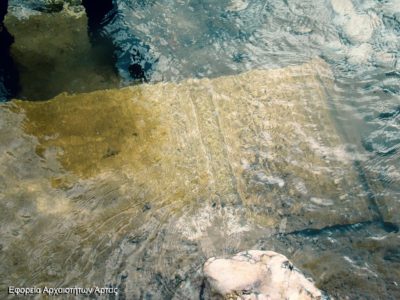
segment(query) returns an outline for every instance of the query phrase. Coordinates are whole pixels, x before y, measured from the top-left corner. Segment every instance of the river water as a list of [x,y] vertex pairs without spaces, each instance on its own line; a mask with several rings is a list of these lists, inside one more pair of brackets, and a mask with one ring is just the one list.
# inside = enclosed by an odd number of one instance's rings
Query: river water
[[[329,295],[339,299],[400,299],[400,90],[400,0],[364,1],[326,0],[322,1],[196,0],[117,0],[99,32],[111,42],[113,51],[91,45],[86,33],[84,10],[70,1],[67,14],[50,16],[40,1],[11,0],[5,24],[15,40],[11,53],[19,69],[21,89],[16,98],[27,100],[53,100],[33,102],[15,100],[2,104],[0,114],[0,203],[1,207],[0,282],[2,293],[10,286],[88,287],[93,286],[118,287],[117,299],[198,299],[202,297],[201,265],[209,256],[226,256],[248,249],[274,250],[287,256]],[[132,74],[132,64],[140,64],[147,84],[139,84]]]

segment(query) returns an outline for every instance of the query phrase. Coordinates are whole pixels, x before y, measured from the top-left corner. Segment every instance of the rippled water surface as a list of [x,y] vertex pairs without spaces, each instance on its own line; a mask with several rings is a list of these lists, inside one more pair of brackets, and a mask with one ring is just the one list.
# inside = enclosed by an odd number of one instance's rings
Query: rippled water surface
[[[113,286],[119,289],[118,299],[198,299],[202,297],[202,265],[208,257],[230,255],[248,249],[268,249],[283,253],[316,282],[317,286],[336,299],[400,299],[400,293],[400,105],[400,1],[333,1],[187,0],[116,0],[99,32],[112,46],[97,45],[86,35],[84,10],[71,1],[66,14],[49,16],[42,1],[11,0],[5,24],[16,40],[10,52],[20,72],[21,89],[18,96],[27,100],[55,99],[39,102],[13,100],[0,106],[0,222],[2,238],[0,242],[0,285],[3,293],[9,286]],[[45,22],[50,29],[36,45],[31,35]],[[137,84],[136,67],[143,71],[145,84]]]

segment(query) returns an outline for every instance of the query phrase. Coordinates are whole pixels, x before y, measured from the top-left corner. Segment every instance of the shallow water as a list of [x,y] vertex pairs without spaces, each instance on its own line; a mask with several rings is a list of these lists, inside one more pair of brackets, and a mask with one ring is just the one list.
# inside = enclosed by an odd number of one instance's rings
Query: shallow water
[[[128,72],[135,44],[148,50],[141,63],[152,62],[147,76],[151,84],[71,96],[61,95],[49,102],[33,103],[13,101],[1,107],[1,171],[1,290],[11,285],[68,287],[73,286],[115,286],[119,288],[119,299],[195,299],[201,297],[201,266],[207,257],[229,255],[248,249],[266,249],[281,252],[315,280],[318,286],[332,296],[341,299],[400,299],[399,247],[400,201],[400,6],[398,1],[281,1],[277,2],[249,1],[129,1],[117,0],[118,10],[102,30],[118,50],[115,63],[120,80],[106,62],[100,79],[87,81],[103,64],[88,58],[90,67],[63,69],[61,59],[45,92],[31,84],[33,73],[20,74],[26,83],[20,97],[41,99],[50,98],[63,91],[78,93],[123,86],[134,82]],[[66,54],[76,66],[80,65],[76,55],[92,58],[88,38],[81,34],[82,39]],[[28,1],[10,1],[18,13],[30,15]],[[80,88],[71,83],[72,76],[77,76]]]

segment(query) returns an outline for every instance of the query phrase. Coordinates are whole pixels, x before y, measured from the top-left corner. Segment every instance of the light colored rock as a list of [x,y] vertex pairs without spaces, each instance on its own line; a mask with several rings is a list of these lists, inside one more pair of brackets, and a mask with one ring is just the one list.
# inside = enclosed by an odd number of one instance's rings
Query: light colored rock
[[248,0],[232,0],[230,4],[227,8],[228,12],[229,11],[235,12],[243,10],[247,8],[249,4]]
[[265,251],[251,250],[239,253],[228,259],[222,259],[210,258],[204,265],[203,271],[206,279],[210,285],[213,292],[227,299],[267,299],[271,300],[290,299],[300,299],[304,300],[309,299],[322,299],[322,292],[298,270],[293,265],[285,256],[272,251]]
[[357,12],[354,7],[350,0],[332,0],[331,3],[332,7],[335,12],[339,17],[339,22],[347,38],[353,43],[364,43],[370,40],[374,32],[374,29],[380,25],[380,20],[377,15],[372,13],[368,14],[362,14]]
[[356,46],[350,48],[348,52],[348,62],[355,65],[360,64],[367,64],[373,54],[373,50],[371,45],[367,43],[363,43],[363,44]]
[[343,29],[346,35],[350,40],[351,42],[356,43],[368,42],[371,38],[374,30],[371,18],[367,15],[363,15],[353,14],[355,15],[350,15],[348,19],[344,22]]
[[338,14],[345,15],[354,14],[354,8],[353,4],[351,0],[331,0],[331,4],[334,11]]

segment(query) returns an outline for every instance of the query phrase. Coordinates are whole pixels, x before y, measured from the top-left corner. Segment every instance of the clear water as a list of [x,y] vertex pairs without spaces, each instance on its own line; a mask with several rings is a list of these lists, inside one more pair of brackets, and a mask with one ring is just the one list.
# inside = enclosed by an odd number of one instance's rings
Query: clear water
[[[283,253],[315,280],[320,288],[338,299],[400,299],[400,236],[398,231],[400,204],[400,1],[306,1],[212,0],[198,1],[146,0],[138,1],[116,0],[118,10],[104,27],[104,34],[111,37],[117,49],[117,66],[121,80],[118,87],[131,84],[128,67],[132,62],[132,53],[138,46],[146,52],[141,63],[150,62],[149,80],[152,85],[161,82],[181,82],[189,78],[216,78],[223,75],[233,75],[256,69],[268,69],[299,65],[319,56],[328,63],[334,75],[333,86],[327,87],[330,114],[343,140],[342,144],[357,171],[359,184],[367,194],[369,209],[373,214],[359,223],[339,222],[318,230],[313,225],[294,232],[281,231],[263,224],[246,234],[245,207],[225,204],[223,200],[197,199],[192,203],[176,204],[170,199],[149,201],[152,188],[125,174],[115,178],[109,177],[82,180],[58,190],[42,182],[18,188],[18,180],[52,176],[60,166],[56,161],[49,170],[44,168],[40,159],[25,146],[18,148],[20,144],[36,142],[24,136],[24,142],[12,136],[21,134],[19,120],[3,118],[3,150],[12,153],[3,155],[3,174],[0,181],[3,211],[1,224],[4,237],[0,263],[5,266],[1,275],[1,288],[5,287],[16,281],[20,284],[47,283],[59,286],[67,286],[81,282],[117,286],[120,291],[120,299],[188,299],[199,297],[201,286],[200,268],[205,258],[214,255],[229,255],[249,248],[270,249]],[[210,223],[206,237],[199,240],[184,239],[175,227],[203,226]],[[56,214],[42,214],[41,210],[64,211],[64,201],[58,206],[51,202],[51,197],[73,202],[75,206],[64,218]],[[42,208],[32,207],[36,194],[49,197],[42,200]],[[26,255],[44,262],[20,261]],[[355,203],[366,195],[354,194],[351,199]],[[275,190],[256,190],[258,194],[269,193],[275,195]],[[27,2],[10,1],[17,8]],[[10,245],[17,246],[15,254],[10,255]],[[282,207],[291,203],[279,198]],[[311,111],[309,116],[318,115],[320,111]],[[242,232],[237,229],[238,224],[245,228]],[[24,155],[25,161],[14,159]],[[136,188],[143,185],[143,190],[139,193]],[[134,194],[135,204],[128,196]]]

